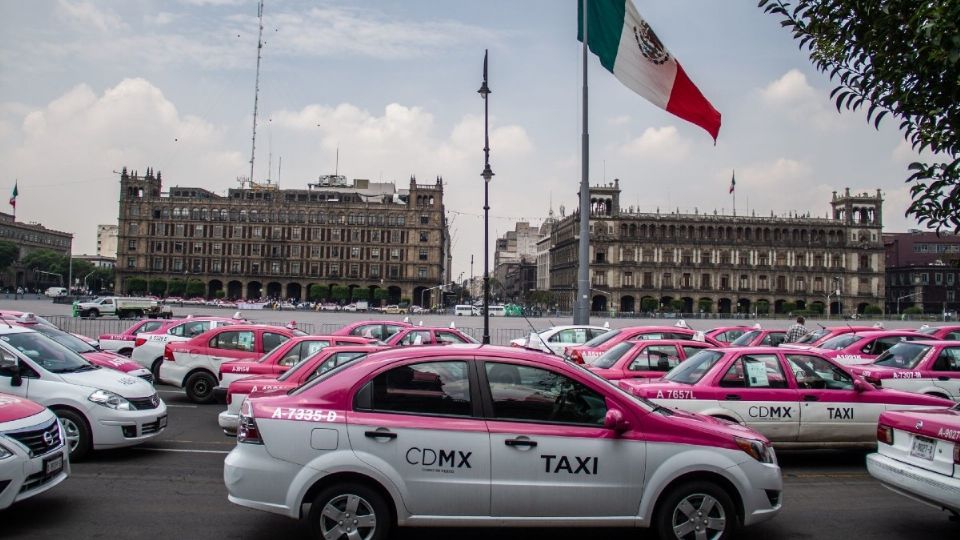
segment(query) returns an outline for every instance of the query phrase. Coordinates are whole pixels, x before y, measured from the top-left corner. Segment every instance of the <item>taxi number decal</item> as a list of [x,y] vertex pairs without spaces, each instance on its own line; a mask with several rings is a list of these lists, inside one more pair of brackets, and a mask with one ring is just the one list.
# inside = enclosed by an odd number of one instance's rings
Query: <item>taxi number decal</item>
[[917,379],[921,378],[921,372],[910,371],[908,372],[893,372],[893,379]]
[[165,341],[167,337],[163,336],[152,336],[148,338],[151,341]]
[[792,407],[786,406],[751,406],[748,410],[748,416],[755,418],[792,418]]
[[[596,475],[598,467],[598,457],[586,457],[572,456],[576,463],[576,467],[572,466],[570,460],[567,456],[562,456],[550,455],[542,455],[539,457],[545,461],[545,473],[559,474],[562,471],[572,474],[577,474]],[[557,460],[554,466],[554,460]]]
[[854,419],[854,409],[851,407],[836,408],[832,407],[827,408],[829,419],[852,420]]
[[304,421],[325,422],[333,422],[337,420],[337,412],[333,411],[326,411],[318,409],[290,408],[276,407],[271,417],[273,419],[300,420]]
[[945,428],[940,428],[937,436],[945,439],[956,440],[954,441],[960,440],[960,430],[949,429]]
[[857,360],[862,360],[863,358],[859,355],[836,355],[835,360],[839,361],[850,360],[848,361]]
[[231,372],[234,373],[242,373],[251,371],[249,366],[231,366]]
[[692,390],[665,390],[667,391],[658,390],[656,398],[659,399],[696,399],[694,395]]
[[284,386],[278,385],[264,385],[260,386],[253,386],[250,393],[259,391],[262,392],[278,390],[284,389]]

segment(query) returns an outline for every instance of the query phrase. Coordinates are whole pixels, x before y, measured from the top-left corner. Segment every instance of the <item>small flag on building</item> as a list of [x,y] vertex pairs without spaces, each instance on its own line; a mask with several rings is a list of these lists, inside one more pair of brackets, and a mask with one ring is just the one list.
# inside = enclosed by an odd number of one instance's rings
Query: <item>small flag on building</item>
[[729,189],[729,194],[733,194],[735,190],[735,170],[734,172],[731,179],[731,183]]
[[[672,114],[705,129],[716,141],[721,124],[721,115],[702,94],[690,79],[674,56],[668,51],[647,22],[641,18],[632,0],[592,0],[587,2],[587,32],[589,49],[599,57],[600,63],[626,86],[652,103]],[[583,2],[578,0],[578,40],[583,42]]]
[[15,210],[16,206],[16,199],[18,195],[18,191],[17,182],[15,182],[15,185],[13,189],[12,194],[9,200],[9,204],[14,207]]

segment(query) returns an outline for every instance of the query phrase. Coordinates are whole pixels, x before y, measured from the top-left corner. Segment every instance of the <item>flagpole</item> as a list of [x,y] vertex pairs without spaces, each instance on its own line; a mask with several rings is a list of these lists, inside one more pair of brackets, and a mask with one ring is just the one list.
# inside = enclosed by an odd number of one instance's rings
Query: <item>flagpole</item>
[[583,83],[582,94],[582,161],[580,191],[580,216],[577,295],[574,307],[574,324],[583,325],[589,324],[590,320],[589,302],[589,220],[590,216],[589,199],[589,143],[588,120],[588,84],[587,71],[588,49],[588,9],[587,0],[581,0],[583,16],[583,37],[582,60]]

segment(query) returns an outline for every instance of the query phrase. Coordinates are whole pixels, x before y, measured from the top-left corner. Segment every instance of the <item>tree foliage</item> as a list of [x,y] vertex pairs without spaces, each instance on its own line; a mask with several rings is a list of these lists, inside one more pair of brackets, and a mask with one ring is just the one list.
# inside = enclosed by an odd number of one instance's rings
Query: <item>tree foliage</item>
[[313,284],[309,286],[307,294],[309,300],[313,301],[317,301],[325,299],[328,289],[327,287],[322,285],[317,284]]
[[960,0],[939,0],[934,2],[918,0],[759,0],[759,7],[781,19],[781,25],[790,30],[802,49],[807,50],[814,65],[838,84],[831,93],[838,110],[866,111],[867,120],[877,127],[887,114],[900,121],[899,127],[916,152],[934,152],[936,161],[929,163],[915,162],[909,165],[912,202],[906,213],[931,229],[960,231],[960,52]]
[[0,272],[4,271],[10,267],[19,257],[19,247],[14,243],[3,239],[0,243]]
[[204,297],[206,292],[206,288],[204,284],[201,280],[197,279],[190,279],[186,285],[186,293],[187,297],[191,298],[198,297]]
[[125,284],[127,293],[132,295],[143,294],[148,290],[148,281],[141,277],[131,277],[126,280]]
[[149,293],[155,296],[161,297],[165,296],[167,289],[167,281],[162,278],[154,278],[149,281]]
[[172,278],[168,283],[167,292],[168,296],[182,297],[186,291],[186,281],[180,278]]

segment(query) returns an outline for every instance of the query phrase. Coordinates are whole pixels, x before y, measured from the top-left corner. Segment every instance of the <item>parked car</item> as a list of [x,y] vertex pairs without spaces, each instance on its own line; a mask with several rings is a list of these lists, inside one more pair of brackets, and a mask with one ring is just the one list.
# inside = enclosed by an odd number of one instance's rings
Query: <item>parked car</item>
[[[40,494],[62,483],[70,475],[69,450],[65,442],[65,436],[56,416],[47,408],[35,402],[9,394],[0,394],[0,487],[0,511],[15,503]],[[2,370],[12,367],[0,360],[0,379],[7,375]]]
[[778,346],[783,343],[786,337],[786,330],[770,329],[755,327],[749,329],[729,344],[729,346],[734,347],[761,346]]
[[714,346],[724,346],[720,342],[708,337],[702,332],[696,332],[688,326],[682,319],[673,326],[639,326],[616,329],[601,335],[581,345],[566,348],[564,355],[567,359],[580,364],[587,363],[589,359],[600,355],[617,344],[626,341],[640,339],[689,339],[703,341]]
[[943,340],[960,340],[960,325],[952,325],[934,326],[922,325],[917,332],[927,335],[932,339]]
[[811,331],[797,341],[783,344],[786,347],[801,349],[808,349],[819,345],[827,340],[842,334],[858,332],[880,330],[884,329],[881,321],[871,326],[855,326],[851,325],[835,327],[821,327]]
[[98,341],[101,349],[117,353],[124,356],[131,357],[134,348],[137,334],[142,333],[161,331],[165,328],[176,324],[181,321],[162,320],[154,319],[144,319],[137,322],[119,334],[101,334]]
[[186,341],[167,343],[164,348],[164,360],[160,367],[159,380],[164,383],[184,388],[188,400],[197,403],[212,403],[216,398],[214,390],[218,385],[218,375],[222,362],[255,359],[270,351],[291,338],[305,335],[303,332],[282,327],[244,324],[214,328]]
[[399,347],[427,345],[472,344],[478,343],[478,341],[469,335],[455,328],[445,327],[427,327],[417,326],[402,329],[387,340],[386,344],[391,347]]
[[751,327],[744,325],[738,325],[736,326],[723,326],[710,329],[705,332],[705,335],[722,344],[730,344],[745,333],[751,330]]
[[675,367],[688,357],[703,349],[713,347],[709,343],[687,340],[641,340],[620,342],[598,357],[592,357],[585,367],[607,379],[614,380],[629,378],[658,379]]
[[847,365],[866,364],[871,362],[884,352],[894,345],[903,341],[923,339],[927,336],[914,331],[904,330],[884,330],[880,331],[855,332],[842,334],[826,340],[816,347],[808,349]]
[[960,401],[960,341],[951,341],[920,340],[899,342],[879,356],[872,363],[849,367],[851,372],[861,375],[875,386],[931,395]]
[[138,333],[135,339],[134,348],[130,358],[151,371],[154,375],[155,380],[159,380],[159,370],[164,358],[164,348],[167,343],[187,340],[213,328],[247,322],[240,317],[239,311],[233,318],[217,317],[191,317],[177,321],[169,326],[165,326],[155,331]]
[[351,323],[331,333],[331,335],[347,335],[365,337],[376,339],[384,341],[402,329],[414,326],[406,322],[382,320],[364,320]]
[[510,342],[511,346],[531,348],[558,355],[562,355],[565,348],[582,344],[610,331],[609,326],[572,325],[559,325],[536,333],[537,339],[533,339],[533,335],[515,339]]

